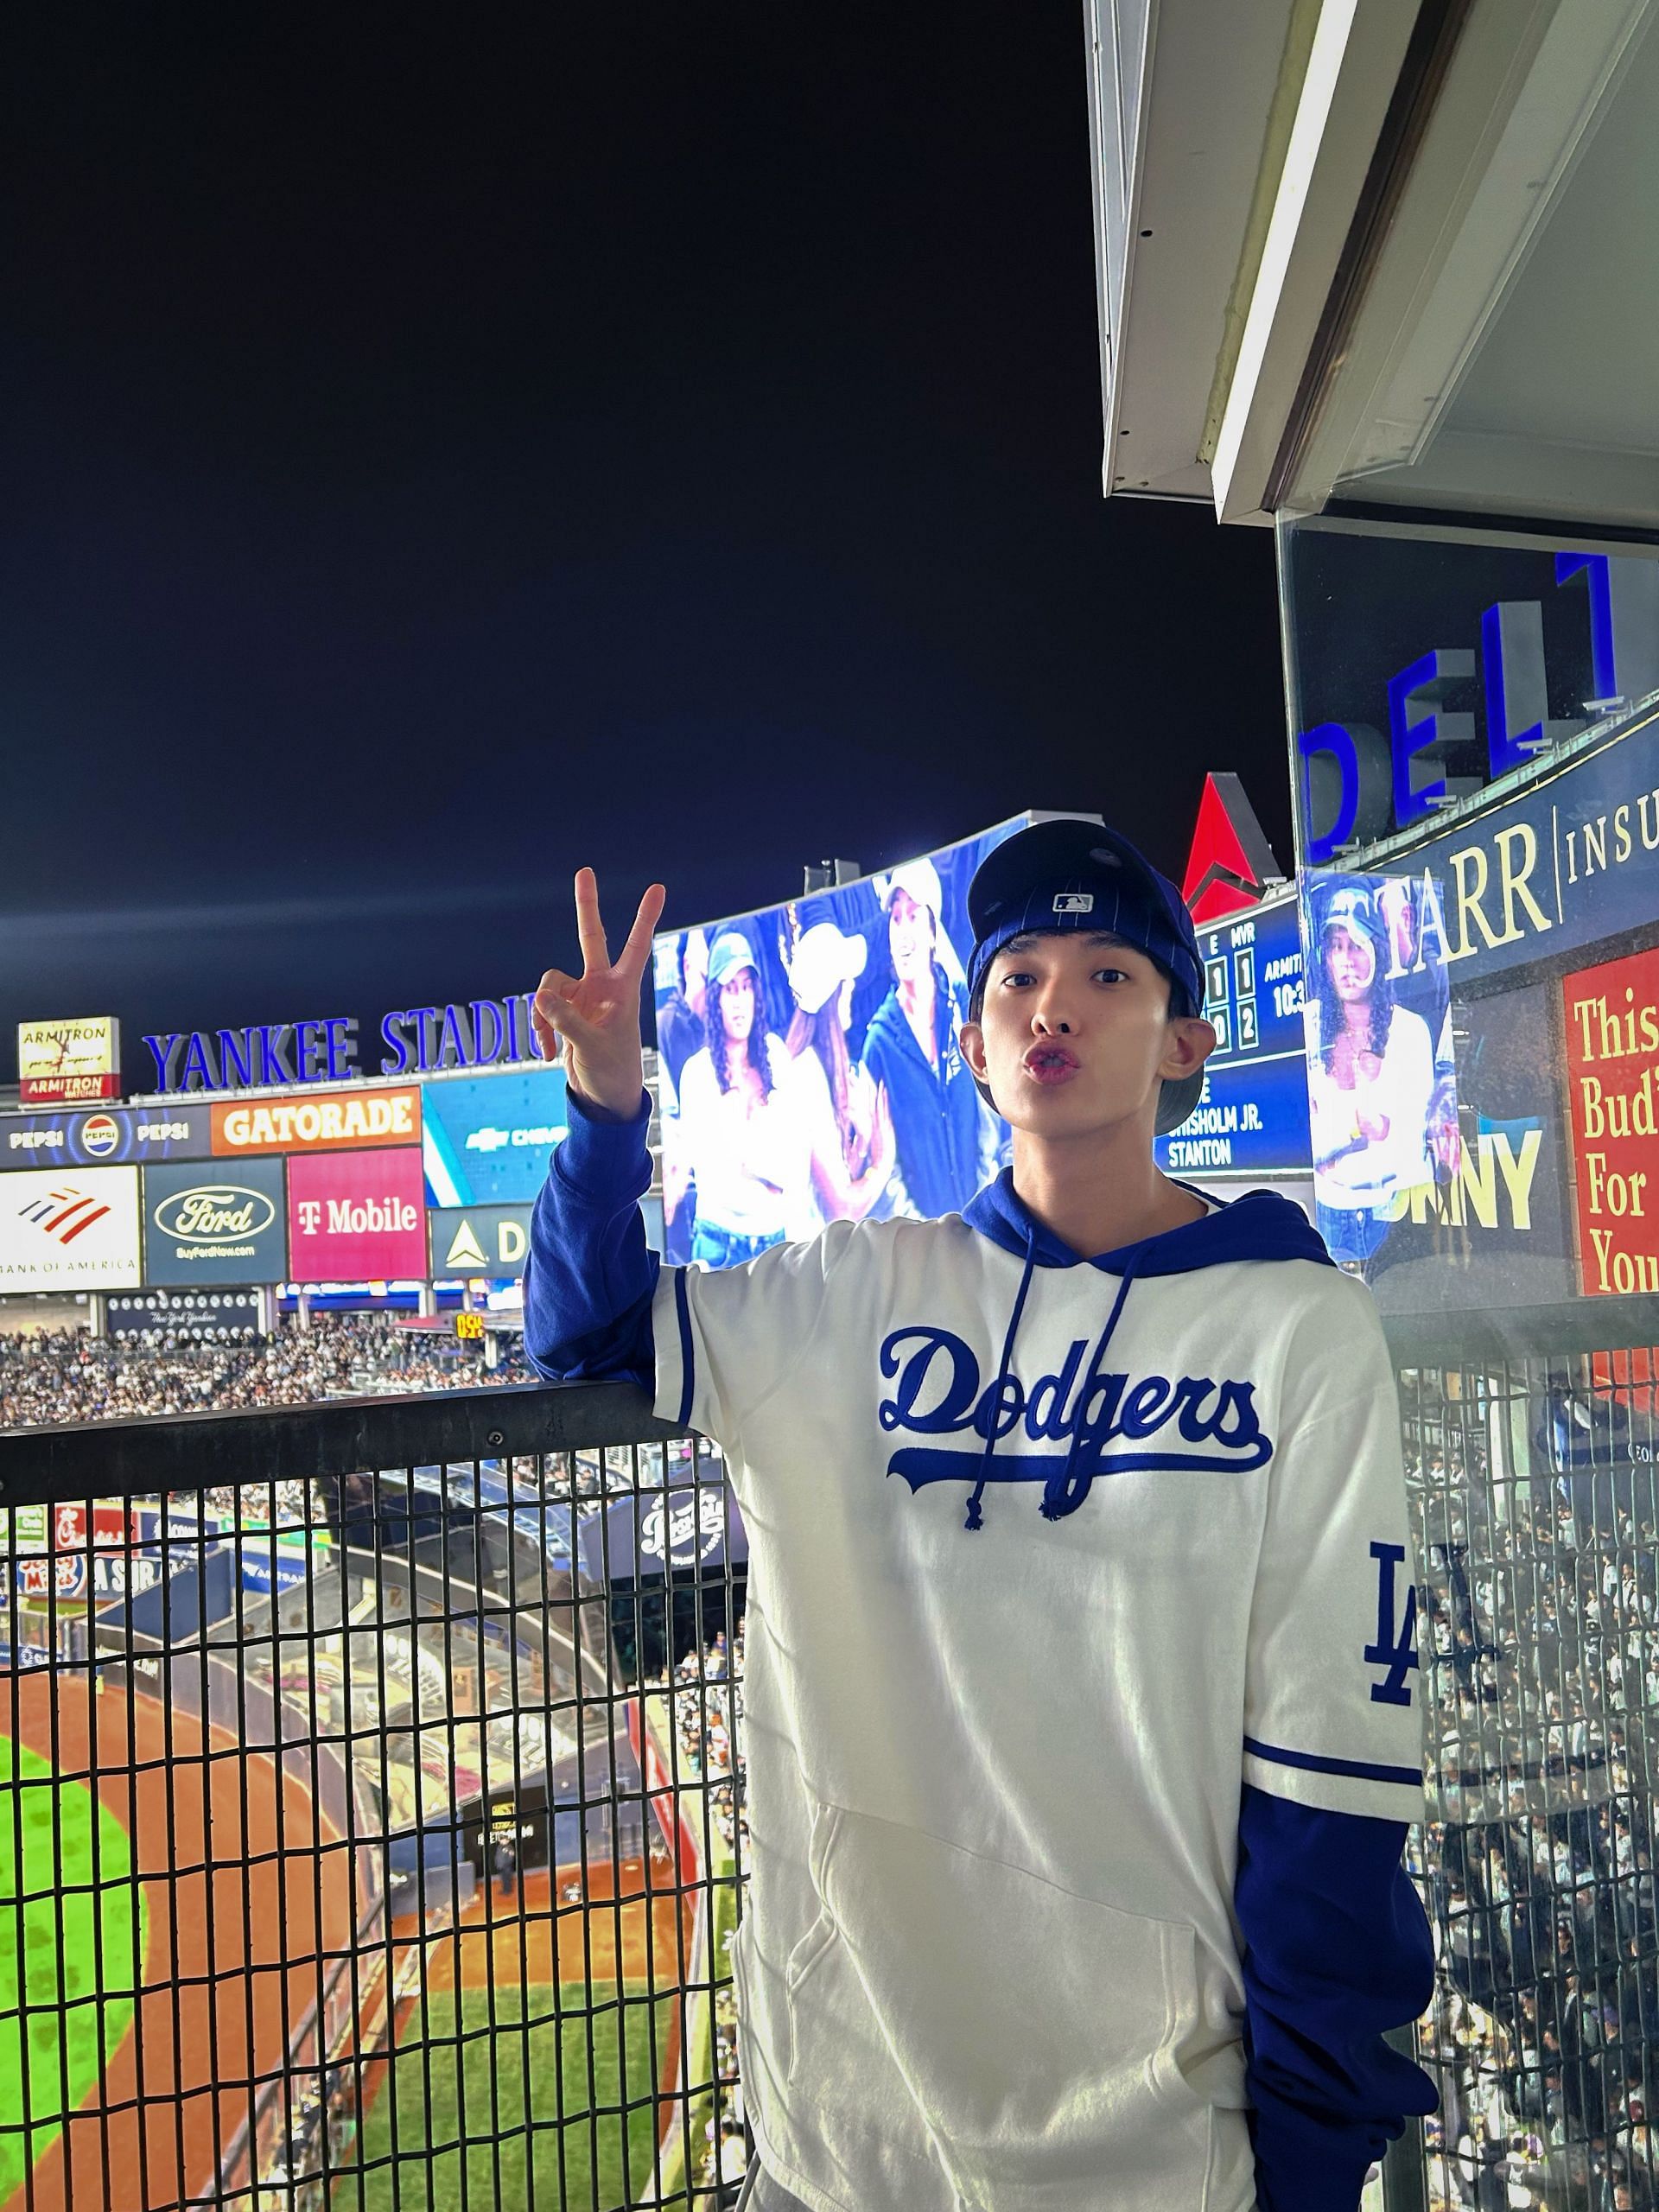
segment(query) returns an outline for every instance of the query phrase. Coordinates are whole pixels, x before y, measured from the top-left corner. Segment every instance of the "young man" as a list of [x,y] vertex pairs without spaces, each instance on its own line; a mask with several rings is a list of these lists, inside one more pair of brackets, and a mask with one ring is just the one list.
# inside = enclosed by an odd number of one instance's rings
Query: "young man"
[[1201,1017],[1202,965],[1179,895],[1120,836],[1075,819],[1020,831],[988,858],[972,884],[971,1007],[961,1048],[1014,1131],[1013,1168],[941,1221],[841,1224],[723,1274],[662,1268],[647,1255],[635,1203],[649,1180],[636,1003],[663,892],[648,891],[623,955],[610,962],[589,871],[576,878],[584,976],[547,975],[536,1002],[545,1050],[563,1038],[573,1118],[537,1208],[525,1295],[527,1345],[542,1371],[562,1377],[630,1375],[654,1388],[658,1411],[721,1441],[750,1537],[746,1700],[752,1889],[734,1953],[745,2102],[759,2150],[745,2201],[772,2212],[1356,2212],[1366,2171],[1408,2114],[1433,2108],[1428,2079],[1382,2040],[1432,1994],[1429,1931],[1400,1862],[1407,1824],[1422,1814],[1410,1548],[1392,1370],[1367,1293],[1336,1270],[1296,1208],[1263,1192],[1221,1207],[1156,1171],[1151,1140],[1192,1110],[1215,1033]]
[[867,1073],[887,1093],[893,1109],[900,1197],[894,1211],[930,1219],[962,1207],[979,1187],[995,1136],[958,1046],[960,1001],[939,956],[944,892],[935,864],[925,858],[895,868],[880,887],[893,984],[869,1021],[861,1057]]

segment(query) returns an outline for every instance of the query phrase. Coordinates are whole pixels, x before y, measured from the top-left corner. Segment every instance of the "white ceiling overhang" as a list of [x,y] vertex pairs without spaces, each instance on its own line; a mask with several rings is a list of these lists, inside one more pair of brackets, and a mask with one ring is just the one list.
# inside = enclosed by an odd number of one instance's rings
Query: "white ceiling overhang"
[[1087,0],[1108,492],[1211,499],[1224,520],[1319,509],[1333,495],[1406,506],[1651,527],[1659,521],[1659,0],[1468,0],[1421,13],[1406,0],[1262,0],[1259,7],[1193,0]]

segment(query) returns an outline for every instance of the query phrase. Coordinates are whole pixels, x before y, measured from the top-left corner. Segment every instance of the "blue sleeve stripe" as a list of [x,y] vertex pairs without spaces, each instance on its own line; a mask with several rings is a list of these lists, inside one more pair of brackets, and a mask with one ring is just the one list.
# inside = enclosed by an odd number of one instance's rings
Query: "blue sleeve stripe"
[[1420,1789],[1424,1786],[1421,1769],[1338,1759],[1269,1745],[1247,1736],[1243,1739],[1246,1751],[1268,1761],[1311,1771],[1403,1785]]
[[690,1326],[685,1268],[680,1268],[675,1272],[675,1291],[682,1368],[682,1389],[678,1417],[679,1425],[690,1427],[694,1390],[694,1349]]

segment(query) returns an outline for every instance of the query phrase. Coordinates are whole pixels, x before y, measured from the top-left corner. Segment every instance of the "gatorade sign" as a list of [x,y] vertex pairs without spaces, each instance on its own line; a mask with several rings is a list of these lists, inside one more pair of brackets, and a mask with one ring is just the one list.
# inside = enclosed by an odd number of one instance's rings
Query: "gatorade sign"
[[215,1104],[211,1107],[213,1152],[215,1157],[243,1157],[263,1153],[336,1152],[349,1148],[421,1143],[421,1103],[417,1085]]
[[429,1214],[430,1272],[433,1280],[472,1279],[518,1280],[524,1275],[532,1208],[526,1205],[435,1209]]
[[298,1283],[425,1279],[427,1244],[422,1164],[418,1148],[410,1147],[289,1158],[288,1178],[289,1279]]

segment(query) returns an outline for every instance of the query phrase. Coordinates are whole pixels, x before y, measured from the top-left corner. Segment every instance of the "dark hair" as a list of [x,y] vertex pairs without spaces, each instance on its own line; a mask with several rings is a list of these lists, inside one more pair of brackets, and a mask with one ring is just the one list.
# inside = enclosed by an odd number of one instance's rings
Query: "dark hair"
[[785,1038],[785,1047],[792,1058],[809,1046],[816,1050],[829,1084],[845,1163],[849,1168],[858,1141],[849,1112],[850,1065],[846,1034],[839,1017],[839,990],[819,1010],[810,1014],[797,1006]]
[[[1367,932],[1361,932],[1373,952],[1374,971],[1368,1007],[1367,1049],[1380,1057],[1386,1052],[1395,1000],[1377,942]],[[1326,1073],[1332,1073],[1335,1046],[1345,1026],[1342,1001],[1338,996],[1330,976],[1323,933],[1316,967],[1321,1064]]]
[[[760,976],[753,966],[747,963],[712,986],[712,998],[706,998],[702,1019],[706,1040],[721,1094],[731,1088],[726,1037],[721,1008],[721,995],[727,982],[745,971],[751,976],[755,1015],[744,1046],[749,1066],[760,1077],[763,1098],[770,1096],[773,1088],[770,1056],[765,1049],[766,1011]],[[757,1035],[763,1040],[758,1058],[756,1052]]]

